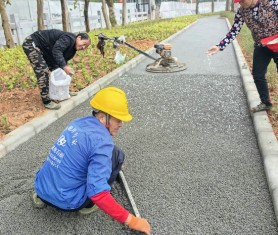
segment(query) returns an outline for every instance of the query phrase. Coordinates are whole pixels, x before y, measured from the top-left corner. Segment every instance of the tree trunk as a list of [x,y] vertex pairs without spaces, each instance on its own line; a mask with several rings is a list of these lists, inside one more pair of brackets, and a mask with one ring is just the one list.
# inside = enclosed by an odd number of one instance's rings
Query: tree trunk
[[86,32],[90,32],[90,28],[89,17],[88,13],[89,5],[90,0],[85,0],[84,10],[84,14],[85,22]]
[[[150,20],[154,20],[155,18],[155,11],[156,7],[155,4],[155,0],[149,0],[149,18]],[[159,17],[159,12],[158,15]]]
[[69,21],[68,5],[68,4],[67,0],[60,0],[61,4],[62,17],[63,31],[68,32],[70,32]]
[[160,16],[160,12],[161,0],[155,0],[155,19],[158,19]]
[[229,11],[230,9],[230,0],[226,0],[226,4],[225,11]]
[[214,0],[212,0],[211,3],[211,10],[213,14],[215,7]]
[[196,7],[195,12],[196,10],[196,15],[200,14],[199,13],[199,0],[196,0]]
[[126,25],[126,14],[127,16],[126,11],[126,0],[123,0],[122,5],[122,26]]
[[112,27],[115,27],[117,24],[114,11],[114,1],[112,0],[106,0],[108,6],[109,12],[109,17],[111,24]]
[[44,4],[44,0],[37,0],[37,18],[38,30],[44,30],[44,19],[43,12]]
[[2,21],[2,26],[3,28],[6,41],[6,45],[8,48],[12,48],[16,46],[15,45],[11,31],[11,26],[10,28],[9,19],[6,10],[6,1],[4,0],[0,0],[0,13]]
[[102,12],[103,14],[106,26],[107,29],[111,29],[111,25],[107,12],[106,5],[106,1],[104,0],[102,0],[102,5],[101,9],[102,7]]
[[234,1],[231,1],[231,12],[232,12],[236,11],[234,9]]

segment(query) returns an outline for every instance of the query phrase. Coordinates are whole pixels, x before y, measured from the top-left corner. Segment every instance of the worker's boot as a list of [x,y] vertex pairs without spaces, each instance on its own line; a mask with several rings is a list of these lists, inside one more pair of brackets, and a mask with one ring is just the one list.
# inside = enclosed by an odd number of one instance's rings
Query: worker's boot
[[253,113],[257,112],[270,110],[272,107],[271,103],[270,105],[263,104],[265,103],[260,103],[260,104],[252,108],[251,110]]
[[69,95],[72,96],[77,96],[78,94],[78,92],[69,92]]
[[31,196],[32,202],[34,207],[38,208],[42,208],[46,207],[46,204],[38,197],[37,193],[33,192],[32,191]]
[[61,108],[61,105],[56,103],[53,101],[49,102],[51,103],[45,104],[44,103],[45,108],[53,110],[57,110]]
[[83,215],[87,215],[92,213],[98,210],[99,208],[95,205],[91,206],[93,207],[87,208],[83,208],[78,211],[79,213]]

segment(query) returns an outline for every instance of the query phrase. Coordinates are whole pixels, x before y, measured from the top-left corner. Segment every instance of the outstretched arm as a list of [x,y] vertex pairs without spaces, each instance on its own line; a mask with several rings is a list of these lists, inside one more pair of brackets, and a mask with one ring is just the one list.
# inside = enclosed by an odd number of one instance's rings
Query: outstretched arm
[[127,225],[132,229],[146,233],[148,235],[150,235],[150,226],[146,219],[140,218],[135,216],[131,214],[119,204],[116,201],[108,191],[104,191],[92,197],[91,198],[94,204],[95,204],[102,210],[116,220],[121,223],[125,223]]
[[218,45],[209,48],[207,53],[210,55],[216,54],[216,53],[225,49],[236,37],[239,33],[243,25],[244,21],[241,14],[239,10],[238,10],[234,18],[234,22],[230,30],[226,35],[224,39],[220,41]]

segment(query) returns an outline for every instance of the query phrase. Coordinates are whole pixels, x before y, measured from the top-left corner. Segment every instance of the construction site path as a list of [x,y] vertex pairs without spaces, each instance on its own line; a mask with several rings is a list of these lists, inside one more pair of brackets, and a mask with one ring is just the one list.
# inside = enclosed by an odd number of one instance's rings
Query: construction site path
[[[173,45],[172,54],[188,66],[187,70],[178,73],[158,74],[145,72],[145,66],[153,61],[145,57],[141,62],[124,73],[110,84],[126,91],[133,120],[123,126],[115,142],[126,153],[125,168],[125,175],[140,214],[150,222],[153,235],[186,234],[194,235],[213,234],[223,234],[227,235],[242,234],[271,235],[278,234],[275,212],[276,208],[272,198],[273,194],[269,187],[271,183],[264,169],[264,157],[268,152],[261,148],[266,143],[261,143],[249,109],[248,97],[245,93],[242,78],[242,68],[238,66],[234,48],[231,44],[225,51],[211,57],[206,54],[207,49],[221,40],[228,30],[226,19],[215,16],[201,19],[168,41]],[[27,141],[0,158],[0,234],[81,234],[139,234],[124,227],[100,211],[88,216],[81,216],[77,213],[65,213],[49,207],[40,210],[32,207],[29,195],[33,187],[34,175],[42,164],[50,148],[61,132],[72,119],[92,114],[88,99],[63,116],[58,113],[55,121],[38,133],[25,132]],[[131,209],[120,192],[116,189],[113,193],[116,199]],[[254,99],[250,102],[260,102],[254,89]],[[255,118],[265,118],[263,112]]]

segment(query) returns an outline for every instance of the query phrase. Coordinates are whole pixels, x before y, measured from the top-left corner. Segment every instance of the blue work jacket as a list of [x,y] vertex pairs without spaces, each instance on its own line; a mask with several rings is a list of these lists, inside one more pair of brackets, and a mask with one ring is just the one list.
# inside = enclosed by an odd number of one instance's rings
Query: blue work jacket
[[71,122],[65,129],[50,150],[48,154],[47,158],[42,167],[36,174],[35,184],[35,189],[39,197],[62,209],[74,209],[78,208],[84,203],[86,199],[106,190],[110,191],[111,188],[108,183],[111,174],[112,166],[112,153],[114,146],[112,138],[109,132],[103,124],[93,116],[89,116],[83,118],[77,119]]

